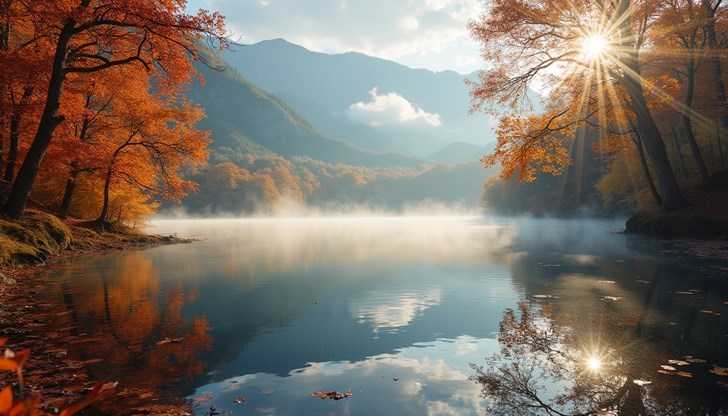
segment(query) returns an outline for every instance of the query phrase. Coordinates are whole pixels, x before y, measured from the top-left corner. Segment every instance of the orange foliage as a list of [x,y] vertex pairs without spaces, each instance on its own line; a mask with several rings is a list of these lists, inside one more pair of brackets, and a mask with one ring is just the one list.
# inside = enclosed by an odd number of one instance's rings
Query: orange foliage
[[[36,181],[42,161],[47,154],[49,160],[42,168],[57,175],[59,167],[73,180],[111,170],[112,179],[117,183],[122,180],[140,187],[145,195],[159,194],[166,198],[177,199],[195,187],[179,176],[179,170],[188,161],[198,163],[205,158],[205,134],[194,129],[194,124],[203,114],[184,100],[184,92],[195,72],[191,61],[199,56],[204,37],[223,49],[226,45],[222,15],[201,10],[195,15],[185,14],[185,1],[54,0],[45,2],[2,1],[3,23],[0,28],[0,119],[0,167],[23,160],[20,170],[10,167],[12,187],[3,212],[14,218],[22,214],[31,187],[48,189],[54,186],[39,186]],[[133,146],[141,146],[146,150],[128,149],[133,143],[124,144],[135,130]],[[19,150],[20,157],[12,156],[13,142]],[[115,151],[124,146],[123,155]],[[107,197],[102,206],[109,206]],[[145,120],[143,128],[138,123]]]
[[[15,400],[11,387],[7,386],[0,390],[0,416],[45,416],[49,414],[36,409],[42,397],[37,394],[17,400]],[[97,383],[91,391],[85,398],[67,406],[63,406],[56,415],[60,416],[70,416],[77,413],[96,401],[111,394],[114,390],[116,384]],[[22,367],[29,357],[31,352],[27,349],[17,353],[9,349],[6,349],[3,357],[0,357],[0,371],[17,371],[21,393],[22,395]],[[4,346],[8,338],[0,338],[0,347]]]

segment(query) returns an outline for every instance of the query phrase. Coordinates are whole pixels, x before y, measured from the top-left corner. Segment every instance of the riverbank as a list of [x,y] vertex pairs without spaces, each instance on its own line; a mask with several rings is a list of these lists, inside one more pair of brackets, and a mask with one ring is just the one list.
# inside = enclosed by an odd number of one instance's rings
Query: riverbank
[[[62,221],[46,212],[29,210],[22,221],[0,220],[0,337],[8,338],[7,347],[17,351],[30,348],[31,353],[23,372],[26,395],[40,393],[42,398],[41,409],[51,413],[65,402],[73,402],[82,398],[98,381],[111,382],[116,380],[96,380],[87,367],[94,360],[84,361],[68,359],[66,352],[70,345],[88,342],[85,335],[66,330],[70,327],[68,308],[61,304],[42,300],[39,294],[43,288],[42,275],[64,267],[63,259],[86,254],[101,254],[112,251],[146,248],[166,244],[187,243],[191,241],[174,236],[149,235],[137,230],[124,228],[102,229],[93,223],[76,221]],[[140,389],[135,386],[118,386],[114,397],[103,400],[85,413],[117,415],[191,415],[191,405],[178,397],[161,397],[158,392]],[[14,373],[0,372],[0,386],[12,385],[17,391],[18,383]]]

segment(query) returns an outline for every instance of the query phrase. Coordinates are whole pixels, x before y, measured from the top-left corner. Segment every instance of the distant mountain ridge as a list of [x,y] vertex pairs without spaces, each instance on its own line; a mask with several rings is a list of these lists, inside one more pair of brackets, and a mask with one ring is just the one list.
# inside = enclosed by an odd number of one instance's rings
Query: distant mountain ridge
[[309,122],[300,116],[282,100],[266,92],[249,82],[234,69],[221,60],[217,60],[214,65],[223,70],[215,70],[200,64],[196,67],[205,79],[205,86],[194,82],[187,95],[206,110],[206,119],[199,123],[199,128],[211,130],[213,140],[212,149],[228,148],[229,151],[259,155],[271,152],[287,158],[295,156],[304,156],[330,163],[341,163],[366,166],[416,166],[424,162],[419,159],[390,152],[376,152],[360,148],[349,143],[333,139],[321,133]]
[[482,146],[495,140],[491,127],[495,123],[484,115],[469,116],[470,97],[465,80],[469,77],[452,71],[434,72],[424,69],[413,69],[394,62],[354,52],[332,55],[311,51],[280,38],[251,45],[238,46],[223,54],[224,59],[248,80],[284,100],[296,111],[328,136],[373,150],[385,151],[396,150],[423,157],[455,142],[464,142]]

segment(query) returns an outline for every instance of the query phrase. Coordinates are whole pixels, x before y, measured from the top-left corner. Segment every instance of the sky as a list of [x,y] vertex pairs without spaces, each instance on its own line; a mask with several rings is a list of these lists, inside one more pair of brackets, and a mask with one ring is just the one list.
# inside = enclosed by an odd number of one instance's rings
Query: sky
[[465,74],[481,68],[478,46],[469,36],[466,26],[469,19],[476,19],[482,10],[481,1],[476,0],[237,0],[189,0],[187,10],[192,12],[202,8],[219,12],[226,16],[226,22],[232,39],[238,43],[250,44],[269,39],[282,38],[316,52],[337,53],[353,51],[394,61],[415,68],[424,68],[434,71],[452,70]]

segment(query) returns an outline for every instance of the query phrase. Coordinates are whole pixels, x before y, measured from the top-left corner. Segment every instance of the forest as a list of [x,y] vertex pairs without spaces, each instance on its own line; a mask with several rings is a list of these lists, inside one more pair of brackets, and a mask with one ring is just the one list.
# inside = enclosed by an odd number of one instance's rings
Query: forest
[[183,176],[183,172],[205,162],[210,135],[194,126],[204,116],[203,111],[185,98],[185,90],[197,73],[191,64],[205,43],[220,49],[227,45],[222,15],[201,10],[197,15],[186,14],[182,3],[174,1],[148,2],[107,2],[83,1],[25,2],[9,0],[2,2],[0,34],[0,127],[0,169],[2,173],[2,213],[10,218],[19,219],[30,202],[53,208],[62,219],[69,215],[97,221],[137,219],[154,211],[157,204],[155,196],[177,200],[197,187]]
[[[728,161],[728,117],[725,87],[726,8],[722,1],[682,1],[640,2],[618,0],[602,2],[584,1],[494,1],[488,14],[470,23],[471,35],[481,43],[484,60],[492,66],[471,84],[473,110],[499,114],[500,120],[497,130],[498,142],[495,152],[482,159],[487,166],[503,165],[502,177],[486,182],[483,197],[487,206],[500,213],[526,213],[574,216],[579,200],[589,200],[590,211],[612,212],[659,207],[668,212],[700,203],[704,195],[697,191],[725,181],[724,170]],[[524,91],[533,82],[546,86],[544,111],[536,114]],[[564,174],[563,178],[547,178]]]

